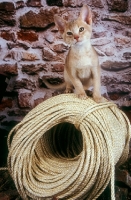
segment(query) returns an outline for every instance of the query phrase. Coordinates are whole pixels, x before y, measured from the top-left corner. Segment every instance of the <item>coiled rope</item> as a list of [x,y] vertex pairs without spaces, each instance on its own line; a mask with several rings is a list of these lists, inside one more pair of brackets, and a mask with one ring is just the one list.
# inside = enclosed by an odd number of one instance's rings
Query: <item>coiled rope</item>
[[97,199],[111,180],[111,199],[115,200],[114,187],[114,167],[125,162],[128,156],[129,142],[131,136],[130,125],[129,121],[124,113],[118,109],[116,105],[110,102],[107,102],[98,104],[90,98],[86,100],[81,100],[74,94],[62,94],[51,98],[43,102],[29,112],[21,122],[13,128],[9,135],[8,140],[9,151],[8,160],[8,169],[14,181],[19,193],[24,200],[28,199],[41,200],[49,200],[53,197],[65,200],[82,200],[86,199],[91,200]]

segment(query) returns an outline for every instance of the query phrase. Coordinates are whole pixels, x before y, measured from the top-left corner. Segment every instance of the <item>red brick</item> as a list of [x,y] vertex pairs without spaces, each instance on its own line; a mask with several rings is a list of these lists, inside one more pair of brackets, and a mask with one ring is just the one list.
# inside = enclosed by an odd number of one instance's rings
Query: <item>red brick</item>
[[0,9],[1,11],[12,12],[15,10],[14,4],[11,2],[4,2],[0,3]]
[[34,107],[41,103],[46,99],[43,98],[39,98],[35,100],[34,101]]
[[63,72],[64,70],[64,66],[65,64],[59,62],[57,63],[51,64],[52,70],[54,72]]
[[41,71],[47,71],[46,66],[46,64],[45,63],[42,63],[38,64],[22,64],[22,72],[24,72],[28,74],[32,75],[36,74]]
[[31,108],[32,107],[31,104],[31,100],[32,94],[30,93],[19,93],[18,98],[18,100],[20,108]]
[[121,97],[120,94],[114,93],[110,93],[108,94],[110,99],[113,100],[117,100]]
[[36,7],[41,7],[42,5],[41,4],[41,0],[28,0],[27,5],[27,6]]
[[109,6],[109,10],[114,11],[125,12],[128,8],[128,1],[126,0],[107,0],[108,6]]
[[120,15],[119,13],[119,15],[115,13],[111,14],[107,14],[103,15],[101,19],[104,21],[114,21],[118,22],[122,24],[129,25],[131,25],[131,14],[127,15],[126,14],[122,14]]
[[15,36],[13,32],[6,31],[2,31],[1,33],[1,37],[6,40],[13,41],[15,41]]
[[20,27],[25,28],[46,28],[46,27],[54,22],[54,14],[58,13],[58,8],[56,7],[49,7],[51,8],[46,9],[48,8],[41,8],[39,13],[36,13],[31,10],[23,15],[23,16],[20,17]]
[[26,6],[25,5],[24,1],[20,1],[22,0],[16,2],[16,9],[22,8]]
[[66,43],[60,42],[62,43],[54,44],[53,47],[53,51],[60,53],[66,52],[69,48],[68,45],[64,44]]
[[17,75],[18,73],[17,68],[17,64],[16,63],[14,64],[4,63],[6,64],[0,64],[0,74],[3,74],[7,76],[10,75]]
[[8,108],[12,108],[12,99],[3,99],[1,103],[0,104],[0,111],[1,111],[8,107]]
[[20,30],[22,31],[17,32],[18,39],[20,40],[33,42],[38,40],[38,35],[33,31],[26,31]]

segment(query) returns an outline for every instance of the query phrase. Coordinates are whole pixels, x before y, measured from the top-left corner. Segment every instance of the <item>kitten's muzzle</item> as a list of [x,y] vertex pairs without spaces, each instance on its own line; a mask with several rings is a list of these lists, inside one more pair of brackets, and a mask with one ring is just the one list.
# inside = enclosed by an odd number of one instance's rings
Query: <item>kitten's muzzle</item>
[[78,42],[79,38],[79,35],[74,35],[74,40],[75,38]]

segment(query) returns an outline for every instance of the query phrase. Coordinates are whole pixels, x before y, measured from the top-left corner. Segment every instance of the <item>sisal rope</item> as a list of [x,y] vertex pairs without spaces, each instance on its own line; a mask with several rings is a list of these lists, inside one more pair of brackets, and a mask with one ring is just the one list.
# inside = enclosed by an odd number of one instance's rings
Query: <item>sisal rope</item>
[[8,160],[8,169],[14,181],[19,193],[24,200],[28,199],[41,200],[50,200],[54,197],[65,200],[85,200],[83,199],[93,200],[97,199],[109,183],[111,180],[111,199],[115,200],[114,185],[114,169],[116,164],[119,165],[125,162],[128,156],[129,142],[131,136],[130,125],[129,121],[124,113],[118,109],[116,105],[107,101],[108,102],[98,104],[90,98],[86,100],[81,100],[74,94],[62,94],[51,98],[43,102],[29,112],[21,122],[13,128],[9,135],[8,140],[9,151]]

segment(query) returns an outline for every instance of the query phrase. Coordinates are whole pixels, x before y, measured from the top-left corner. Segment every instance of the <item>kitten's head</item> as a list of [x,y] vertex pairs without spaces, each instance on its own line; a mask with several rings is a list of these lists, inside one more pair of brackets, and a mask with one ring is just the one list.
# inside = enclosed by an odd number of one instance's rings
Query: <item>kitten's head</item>
[[92,16],[90,8],[86,5],[84,5],[81,10],[79,17],[75,20],[68,22],[63,19],[60,17],[56,15],[55,16],[54,18],[56,26],[57,26],[59,31],[61,34],[63,38],[66,43],[71,45],[74,44],[81,44],[91,38],[92,26]]

